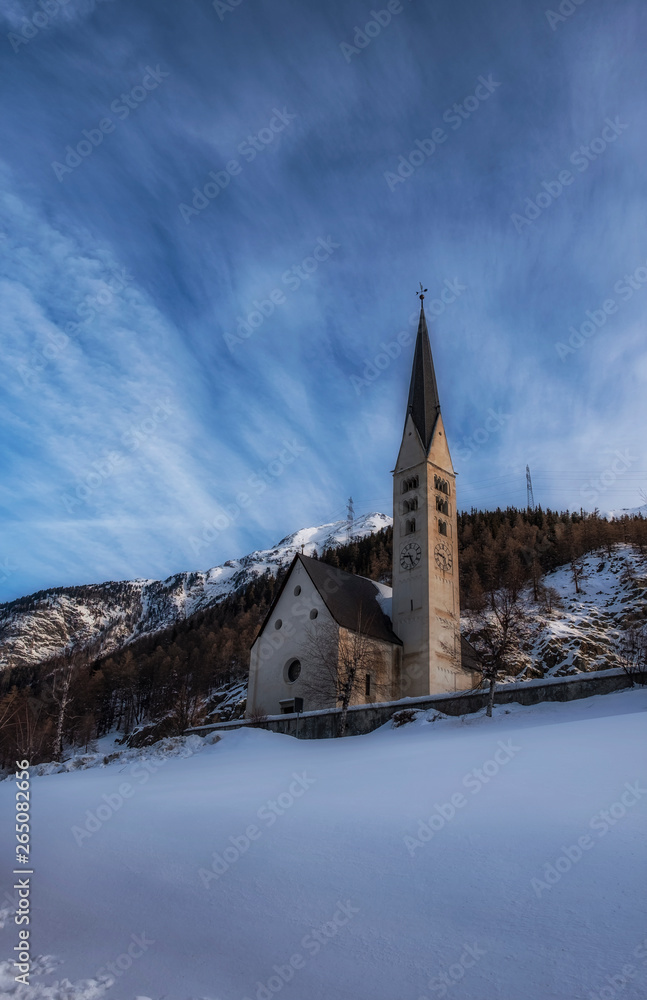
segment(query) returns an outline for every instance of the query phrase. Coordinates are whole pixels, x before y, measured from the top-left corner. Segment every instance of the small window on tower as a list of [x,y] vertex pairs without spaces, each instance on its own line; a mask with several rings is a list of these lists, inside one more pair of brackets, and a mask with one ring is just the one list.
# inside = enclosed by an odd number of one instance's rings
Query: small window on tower
[[438,524],[438,529],[440,534],[446,536],[447,534],[447,522],[439,519]]
[[447,515],[449,514],[449,508],[448,501],[437,495],[436,498],[436,509],[441,512]]
[[414,533],[416,530],[416,524],[415,517],[406,521],[405,530],[405,534]]

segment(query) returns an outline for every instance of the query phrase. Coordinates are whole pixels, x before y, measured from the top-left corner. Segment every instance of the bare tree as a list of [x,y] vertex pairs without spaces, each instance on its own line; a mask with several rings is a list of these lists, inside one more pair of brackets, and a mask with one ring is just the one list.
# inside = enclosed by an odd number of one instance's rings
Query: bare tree
[[97,752],[97,744],[95,739],[96,731],[96,725],[93,713],[85,713],[81,718],[79,722],[77,736],[79,744],[84,746],[84,753]]
[[[0,703],[0,766],[9,766],[10,762],[25,758],[31,762],[36,754],[36,741],[41,704],[37,699],[30,697],[28,689],[18,690],[15,686],[11,691]],[[39,744],[43,738],[41,732]]]
[[522,609],[509,589],[505,588],[490,593],[488,602],[472,614],[472,620],[475,630],[473,643],[480,661],[484,679],[489,682],[487,709],[486,715],[491,718],[497,680],[509,672],[513,664],[514,659],[519,650],[524,618]]
[[543,571],[536,552],[533,550],[529,566],[530,577],[533,589],[533,596],[535,601],[539,601],[539,594],[542,583]]
[[60,760],[63,755],[65,729],[68,719],[71,702],[71,685],[75,669],[78,664],[78,659],[69,648],[51,662],[52,669],[45,679],[50,682],[49,694],[56,707],[56,719],[53,751],[55,759]]
[[201,696],[192,683],[192,675],[186,675],[176,678],[175,702],[171,717],[177,735],[182,735],[186,729],[201,722],[205,713],[205,700]]
[[264,706],[257,706],[248,717],[248,724],[250,728],[263,728],[268,720],[268,715],[263,707]]
[[15,720],[19,712],[18,695],[17,689],[13,688],[9,695],[0,701],[0,732],[4,732],[8,731],[9,727]]
[[647,634],[643,628],[630,627],[627,631],[621,634],[616,644],[616,650],[621,666],[630,679],[633,688],[636,676],[647,670]]
[[[440,619],[440,626],[445,631],[440,643],[441,649],[456,671],[469,672],[471,676],[471,686],[469,690],[476,691],[482,686],[483,678],[480,657],[475,649],[474,651],[477,657],[478,667],[467,662],[464,653],[461,636],[460,628],[455,622],[445,619]],[[475,601],[472,617],[474,621],[484,606],[482,597]],[[468,649],[471,644],[467,643]]]
[[366,675],[370,676],[371,691],[375,695],[389,681],[382,678],[383,662],[382,652],[375,639],[366,632],[371,621],[359,610],[356,628],[352,630],[342,628],[331,618],[325,617],[308,631],[304,657],[306,664],[302,682],[304,690],[314,695],[323,703],[332,701],[342,709],[336,734],[341,737],[346,734],[348,709],[354,696],[361,698],[366,693]]
[[583,561],[580,557],[572,556],[570,560],[570,567],[577,594],[581,593],[580,580],[584,572],[584,565]]
[[541,609],[544,613],[551,613],[554,609],[563,607],[563,602],[559,593],[556,588],[544,585],[543,583],[540,583],[537,594],[537,599],[540,603]]

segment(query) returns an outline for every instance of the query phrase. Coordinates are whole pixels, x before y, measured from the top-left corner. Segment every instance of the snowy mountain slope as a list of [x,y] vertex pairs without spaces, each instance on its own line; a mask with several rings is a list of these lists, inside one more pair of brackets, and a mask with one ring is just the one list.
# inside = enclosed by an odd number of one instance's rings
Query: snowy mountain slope
[[640,515],[647,516],[647,503],[640,506],[631,508],[624,508],[610,509],[600,512],[600,516],[605,518],[608,520],[618,520],[624,517],[632,517]]
[[[617,651],[617,640],[632,627],[644,626],[647,621],[647,559],[631,546],[621,544],[613,547],[611,555],[606,551],[593,553],[582,559],[582,574],[579,584],[581,592],[577,594],[570,567],[563,566],[543,577],[544,586],[554,592],[550,597],[552,610],[532,599],[532,591],[526,588],[520,596],[526,610],[523,649],[510,680],[548,676],[560,676],[621,666]],[[463,631],[472,640],[478,635],[469,612],[462,616]]]
[[[495,716],[427,721],[339,741],[300,741],[259,730],[227,732],[218,743],[184,747],[187,758],[117,761],[103,768],[32,778],[33,905],[31,929],[35,964],[30,987],[16,987],[10,963],[16,938],[10,892],[0,902],[6,924],[0,932],[0,995],[15,1000],[264,1000],[277,995],[303,1000],[426,1000],[443,995],[468,1000],[586,1000],[614,996],[635,1000],[646,995],[647,948],[643,912],[647,794],[643,760],[647,691],[637,689],[570,703],[495,709]],[[0,850],[4,872],[11,872],[13,783],[0,783]]]
[[[205,571],[179,573],[163,581],[144,580],[52,589],[0,606],[0,668],[32,664],[69,648],[80,648],[99,643],[103,652],[110,652],[133,639],[162,629],[201,610],[208,608],[267,571],[274,573],[302,550],[309,555],[346,542],[348,525],[344,520],[298,531],[285,537],[274,548],[258,551]],[[392,524],[391,518],[378,512],[357,518],[352,525],[352,537],[362,538]]]
[[[206,571],[179,574],[164,581],[141,580],[51,590],[0,606],[0,668],[35,663],[66,648],[76,648],[99,643],[107,653],[142,635],[153,633],[212,605],[267,571],[274,573],[302,550],[307,554],[347,542],[347,522],[340,521],[290,534],[271,549],[259,550]],[[582,593],[576,593],[569,567],[564,566],[543,578],[546,587],[556,591],[559,599],[551,611],[533,601],[527,589],[521,596],[527,607],[527,633],[516,669],[518,677],[567,674],[619,665],[614,646],[618,634],[637,622],[647,622],[647,561],[628,545],[615,545],[610,556],[604,549],[583,559]],[[354,537],[364,537],[391,524],[391,518],[375,512],[355,520],[352,531]],[[462,626],[468,637],[473,627],[468,613],[462,616]]]

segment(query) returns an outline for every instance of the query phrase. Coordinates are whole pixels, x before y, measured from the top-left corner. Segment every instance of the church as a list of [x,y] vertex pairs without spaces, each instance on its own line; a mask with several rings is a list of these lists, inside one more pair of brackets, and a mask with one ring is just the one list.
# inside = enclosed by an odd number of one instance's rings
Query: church
[[366,704],[475,688],[482,679],[473,650],[460,633],[457,520],[455,476],[443,421],[424,307],[424,292],[420,293],[421,306],[402,441],[393,474],[393,587],[346,572],[303,554],[296,555],[251,648],[247,716],[327,709],[346,704]]

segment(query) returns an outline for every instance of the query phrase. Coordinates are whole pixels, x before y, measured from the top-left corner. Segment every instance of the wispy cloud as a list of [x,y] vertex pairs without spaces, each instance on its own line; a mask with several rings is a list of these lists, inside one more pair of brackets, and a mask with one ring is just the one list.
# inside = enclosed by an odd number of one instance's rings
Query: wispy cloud
[[[359,396],[350,377],[409,325],[418,279],[432,289],[456,278],[467,289],[431,326],[445,419],[466,504],[524,503],[525,462],[537,471],[536,498],[555,507],[580,506],[582,483],[564,470],[590,475],[608,467],[608,449],[629,448],[640,457],[609,493],[607,506],[636,506],[640,471],[647,468],[641,429],[645,422],[644,288],[572,355],[561,360],[554,346],[612,293],[614,283],[645,261],[643,5],[623,0],[607,10],[588,4],[553,33],[541,9],[470,3],[463,14],[447,1],[427,8],[407,4],[371,44],[346,63],[339,49],[370,16],[364,5],[248,2],[222,21],[208,2],[70,3],[28,45],[0,50],[12,93],[0,111],[3,134],[10,136],[0,170],[3,390],[0,414],[6,441],[0,467],[0,496],[5,526],[0,556],[19,568],[0,578],[0,598],[50,585],[119,577],[162,576],[197,565],[190,540],[276,459],[287,440],[303,449],[198,557],[203,567],[269,543],[301,525],[329,519],[352,493],[360,506],[387,508],[405,404],[410,360],[406,350]],[[627,131],[521,233],[509,217],[569,165],[569,156],[617,115]],[[58,181],[52,163],[104,119],[157,66],[169,74],[71,173]],[[393,192],[383,174],[440,126],[452,135]],[[244,166],[188,225],[177,207],[235,159]],[[445,116],[491,74],[502,86],[455,130]],[[233,351],[226,339],[277,288],[285,298]],[[38,5],[11,0],[2,11],[5,35],[35,15]],[[460,447],[484,427],[490,408],[510,416],[464,459]],[[321,240],[337,243],[333,253],[293,282]],[[296,116],[264,144],[275,110]]]

